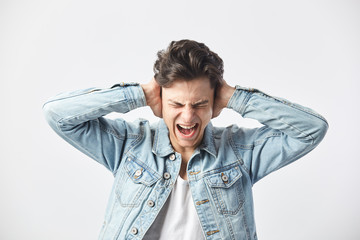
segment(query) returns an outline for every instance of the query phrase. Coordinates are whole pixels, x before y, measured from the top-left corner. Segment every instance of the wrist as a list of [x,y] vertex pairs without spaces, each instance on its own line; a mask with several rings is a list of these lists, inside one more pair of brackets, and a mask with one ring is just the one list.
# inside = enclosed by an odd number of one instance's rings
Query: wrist
[[236,89],[237,88],[227,85],[225,85],[223,90],[221,94],[223,99],[222,104],[224,108],[227,107],[229,101],[233,95]]
[[144,93],[146,101],[146,104],[149,105],[149,101],[151,100],[151,96],[152,90],[150,84],[140,84],[141,87]]

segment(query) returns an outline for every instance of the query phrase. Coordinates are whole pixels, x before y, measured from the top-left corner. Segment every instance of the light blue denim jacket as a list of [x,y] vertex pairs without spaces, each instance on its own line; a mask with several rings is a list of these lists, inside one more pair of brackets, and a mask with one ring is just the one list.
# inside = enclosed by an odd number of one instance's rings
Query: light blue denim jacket
[[[206,127],[202,143],[195,151],[187,165],[187,175],[192,196],[205,238],[209,240],[222,239],[257,240],[254,217],[252,188],[253,184],[268,174],[294,161],[314,149],[324,137],[328,127],[326,120],[314,111],[282,99],[272,97],[260,91],[236,86],[236,90],[230,100],[227,107],[234,110],[244,117],[257,120],[265,126],[254,129],[246,129],[233,125],[226,127],[213,127],[211,123]],[[115,178],[99,239],[141,239],[152,224],[170,194],[179,173],[181,161],[181,155],[173,150],[168,137],[168,130],[163,120],[152,126],[148,121],[141,119],[131,123],[120,119],[112,120],[102,117],[111,112],[126,113],[136,108],[146,106],[145,96],[139,84],[120,84],[110,89],[98,89],[94,88],[61,94],[49,100],[43,107],[46,118],[52,128],[69,143],[110,170]]]

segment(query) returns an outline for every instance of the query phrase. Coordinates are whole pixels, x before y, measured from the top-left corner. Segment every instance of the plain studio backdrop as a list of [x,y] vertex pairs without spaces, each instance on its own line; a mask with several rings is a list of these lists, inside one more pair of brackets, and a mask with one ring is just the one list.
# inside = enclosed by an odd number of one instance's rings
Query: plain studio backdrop
[[[0,239],[69,240],[96,239],[102,224],[108,197],[112,186],[113,176],[104,167],[84,155],[57,136],[45,122],[42,112],[42,105],[48,98],[61,92],[91,87],[106,88],[123,81],[147,83],[153,75],[152,68],[158,50],[165,48],[171,40],[192,39],[205,43],[222,57],[225,63],[225,79],[231,84],[257,88],[267,93],[310,107],[325,116],[330,125],[327,136],[315,150],[296,162],[268,176],[254,185],[255,213],[259,240],[319,240],[356,240],[360,239],[360,187],[359,127],[360,27],[360,1],[320,1],[316,0],[294,1],[204,1],[156,1],[31,0],[1,0],[0,5],[1,153],[0,174]],[[223,126],[234,123],[247,127],[260,126],[256,121],[244,119],[233,111],[226,110],[213,121],[214,125]],[[130,121],[140,116],[156,122],[148,106],[122,116]]]

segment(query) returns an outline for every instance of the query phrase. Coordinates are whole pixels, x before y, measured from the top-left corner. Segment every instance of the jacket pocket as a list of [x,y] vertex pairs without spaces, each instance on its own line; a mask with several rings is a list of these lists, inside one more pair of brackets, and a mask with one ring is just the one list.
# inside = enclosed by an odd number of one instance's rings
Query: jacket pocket
[[160,175],[150,169],[146,168],[143,163],[135,159],[127,159],[120,173],[115,190],[117,198],[120,203],[122,207],[137,207],[149,193],[153,184],[159,179],[160,179]]
[[242,183],[241,179],[242,175],[240,167],[237,163],[226,166],[222,168],[210,171],[209,174],[205,177],[205,181],[207,185],[212,199],[217,209],[220,214],[227,214],[234,215],[238,213],[242,206],[244,202],[244,195]]

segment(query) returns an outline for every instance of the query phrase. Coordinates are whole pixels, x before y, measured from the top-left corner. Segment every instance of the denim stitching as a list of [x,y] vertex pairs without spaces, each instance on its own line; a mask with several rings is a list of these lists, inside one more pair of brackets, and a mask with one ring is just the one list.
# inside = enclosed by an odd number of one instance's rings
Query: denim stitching
[[248,225],[246,221],[246,215],[244,211],[244,208],[241,210],[243,223],[246,231],[246,235],[248,240],[251,240],[249,229]]
[[[229,188],[225,188],[220,186],[214,185],[218,187],[214,187],[213,188],[213,184],[210,185],[209,181],[207,178],[205,179],[210,190],[212,198],[214,199],[214,202],[220,214],[226,215],[230,214],[231,215],[236,215],[243,205],[245,200],[244,199],[244,195],[242,187],[241,175],[240,177],[236,177],[232,180],[233,182]],[[228,209],[224,201],[224,197],[223,195],[224,191],[231,191],[232,194],[235,191],[236,196],[239,201],[239,203],[235,210]]]

